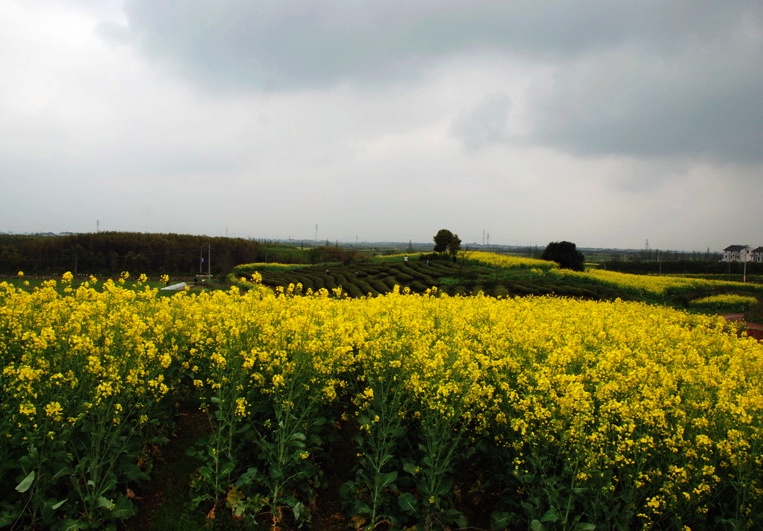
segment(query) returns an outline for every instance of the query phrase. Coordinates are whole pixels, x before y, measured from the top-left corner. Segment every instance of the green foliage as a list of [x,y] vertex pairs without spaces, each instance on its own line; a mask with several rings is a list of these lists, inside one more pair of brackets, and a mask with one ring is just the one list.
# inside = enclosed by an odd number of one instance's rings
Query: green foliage
[[434,237],[434,251],[441,254],[446,252],[455,257],[456,253],[461,249],[461,240],[457,235],[446,229],[440,229]]
[[725,304],[714,309],[706,303],[692,301],[713,295],[746,293],[749,297],[762,298],[756,295],[762,291],[757,284],[733,282],[698,282],[672,283],[665,277],[634,277],[642,283],[668,283],[670,287],[661,292],[632,286],[616,275],[610,279],[594,272],[581,274],[554,268],[531,267],[521,261],[504,260],[508,265],[500,266],[475,260],[465,260],[455,263],[449,260],[432,260],[429,264],[417,260],[406,262],[400,257],[381,263],[356,263],[349,265],[335,264],[328,267],[328,275],[325,266],[295,266],[251,264],[237,268],[236,273],[246,277],[259,270],[262,274],[263,284],[271,288],[302,284],[304,293],[309,287],[313,289],[341,287],[344,294],[350,297],[361,297],[389,293],[398,285],[401,290],[407,288],[416,293],[422,293],[434,287],[440,292],[452,295],[467,295],[481,292],[488,296],[503,297],[534,295],[552,295],[598,300],[638,300],[684,308],[694,308],[705,311],[743,311],[754,312],[758,304],[751,305],[752,299],[736,300],[735,304]]
[[450,243],[454,239],[454,234],[450,230],[444,229],[440,229],[434,237],[434,251],[437,253],[443,253],[447,250]]
[[690,309],[707,310],[714,312],[745,312],[759,303],[756,297],[731,294],[723,294],[704,297],[693,300],[689,302]]
[[353,250],[342,249],[338,247],[326,246],[319,246],[313,248],[308,251],[308,255],[311,263],[315,264],[322,263],[340,262],[346,264],[364,260],[363,256]]
[[359,430],[354,440],[358,458],[358,465],[354,479],[345,483],[340,490],[347,512],[353,515],[359,528],[374,529],[385,522],[395,528],[401,527],[401,516],[393,511],[395,506],[392,502],[399,491],[398,478],[403,469],[399,457],[406,430],[406,422],[403,415],[407,408],[406,394],[399,389],[400,380],[394,377],[394,371],[388,365],[379,367],[380,374],[368,374],[366,378],[365,391],[359,385],[356,394],[368,398],[367,402],[359,404],[357,420]]
[[562,240],[561,242],[550,242],[541,256],[541,260],[547,260],[557,262],[561,268],[570,269],[577,271],[584,271],[585,258],[583,254],[576,250],[576,244]]
[[717,259],[705,260],[658,260],[656,256],[649,260],[638,259],[630,260],[612,260],[603,262],[600,267],[612,271],[636,274],[664,274],[698,275],[703,278],[725,280],[742,280],[745,270],[749,281],[756,280],[760,282],[759,278],[763,273],[763,263],[750,262],[746,264],[739,262],[722,262]]
[[172,234],[160,234],[117,232],[102,232],[56,236],[39,236],[0,235],[0,273],[13,274],[20,270],[30,274],[60,274],[66,271],[88,274],[117,274],[121,271],[150,274],[191,275],[199,273],[201,268],[206,275],[209,264],[209,255],[211,250],[211,270],[213,274],[230,271],[236,264],[256,262],[264,252],[257,242],[243,239]]

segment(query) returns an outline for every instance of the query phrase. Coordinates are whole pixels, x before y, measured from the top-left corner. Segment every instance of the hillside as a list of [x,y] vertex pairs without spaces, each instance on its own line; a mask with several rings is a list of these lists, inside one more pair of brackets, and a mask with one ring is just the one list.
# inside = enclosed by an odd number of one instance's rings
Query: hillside
[[245,289],[253,274],[260,273],[262,284],[273,289],[313,292],[323,289],[351,297],[377,296],[393,291],[396,287],[416,293],[424,293],[431,290],[452,296],[484,295],[500,297],[556,295],[591,300],[632,300],[712,313],[735,312],[748,312],[759,321],[762,286],[758,284],[680,276],[638,275],[594,269],[581,273],[560,269],[554,262],[474,251],[460,261],[420,259],[403,255],[387,257],[352,264],[334,263],[306,266],[255,263],[236,266],[229,279]]

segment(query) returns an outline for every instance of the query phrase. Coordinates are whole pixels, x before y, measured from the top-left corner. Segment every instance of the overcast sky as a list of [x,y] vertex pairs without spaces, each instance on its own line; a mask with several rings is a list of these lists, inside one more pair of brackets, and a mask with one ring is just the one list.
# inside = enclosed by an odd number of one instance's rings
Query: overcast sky
[[430,242],[438,229],[448,228],[467,242],[535,246],[568,239],[581,247],[643,248],[648,240],[651,249],[719,250],[730,244],[763,244],[763,2],[710,0],[577,1],[503,0],[0,0],[0,233],[134,231],[301,240]]

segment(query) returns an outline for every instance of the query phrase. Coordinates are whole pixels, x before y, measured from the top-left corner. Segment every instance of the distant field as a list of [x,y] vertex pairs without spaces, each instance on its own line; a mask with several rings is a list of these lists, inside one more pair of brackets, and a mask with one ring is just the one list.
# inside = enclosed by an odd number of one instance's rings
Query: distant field
[[[271,288],[288,288],[290,284],[298,291],[338,290],[350,297],[376,296],[391,292],[397,285],[401,291],[421,293],[434,289],[438,292],[453,296],[468,296],[480,293],[494,297],[509,297],[531,295],[557,295],[592,300],[636,300],[699,311],[747,311],[757,307],[751,301],[760,300],[763,289],[759,284],[676,276],[636,275],[593,269],[582,273],[559,269],[556,263],[533,259],[479,252],[469,254],[467,259],[451,260],[419,260],[417,256],[395,255],[360,263],[346,264],[336,263],[308,266],[292,266],[281,264],[248,264],[237,267],[231,277],[232,281],[247,286],[236,279],[249,278],[257,271],[262,275],[262,284]],[[730,296],[714,299],[713,304],[696,304],[692,301],[720,295]]]
[[333,262],[312,266],[252,263],[238,266],[228,280],[218,276],[188,290],[161,293],[154,288],[179,280],[122,274],[116,278],[76,278],[70,272],[49,280],[18,275],[0,287],[0,529],[173,529],[212,531],[226,529],[425,529],[577,529],[763,529],[763,345],[727,319],[708,314],[760,310],[761,285],[694,278],[624,274],[605,270],[570,272],[550,262],[474,251],[453,260],[422,260],[405,254],[351,264]]

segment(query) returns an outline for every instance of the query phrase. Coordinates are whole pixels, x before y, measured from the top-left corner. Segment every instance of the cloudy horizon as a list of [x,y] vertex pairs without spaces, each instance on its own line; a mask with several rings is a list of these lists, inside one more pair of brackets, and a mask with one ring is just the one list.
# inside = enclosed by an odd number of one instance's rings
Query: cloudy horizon
[[615,3],[603,0],[514,2],[450,0],[385,1],[107,0],[0,0],[0,233],[125,231],[186,233],[253,238],[309,240],[317,240],[429,242],[439,228],[449,228],[467,242],[482,242],[484,233],[497,245],[541,245],[566,239],[587,248],[642,248],[648,239],[651,249],[718,251],[731,244],[763,245],[759,203],[763,188],[763,3],[698,1]]

